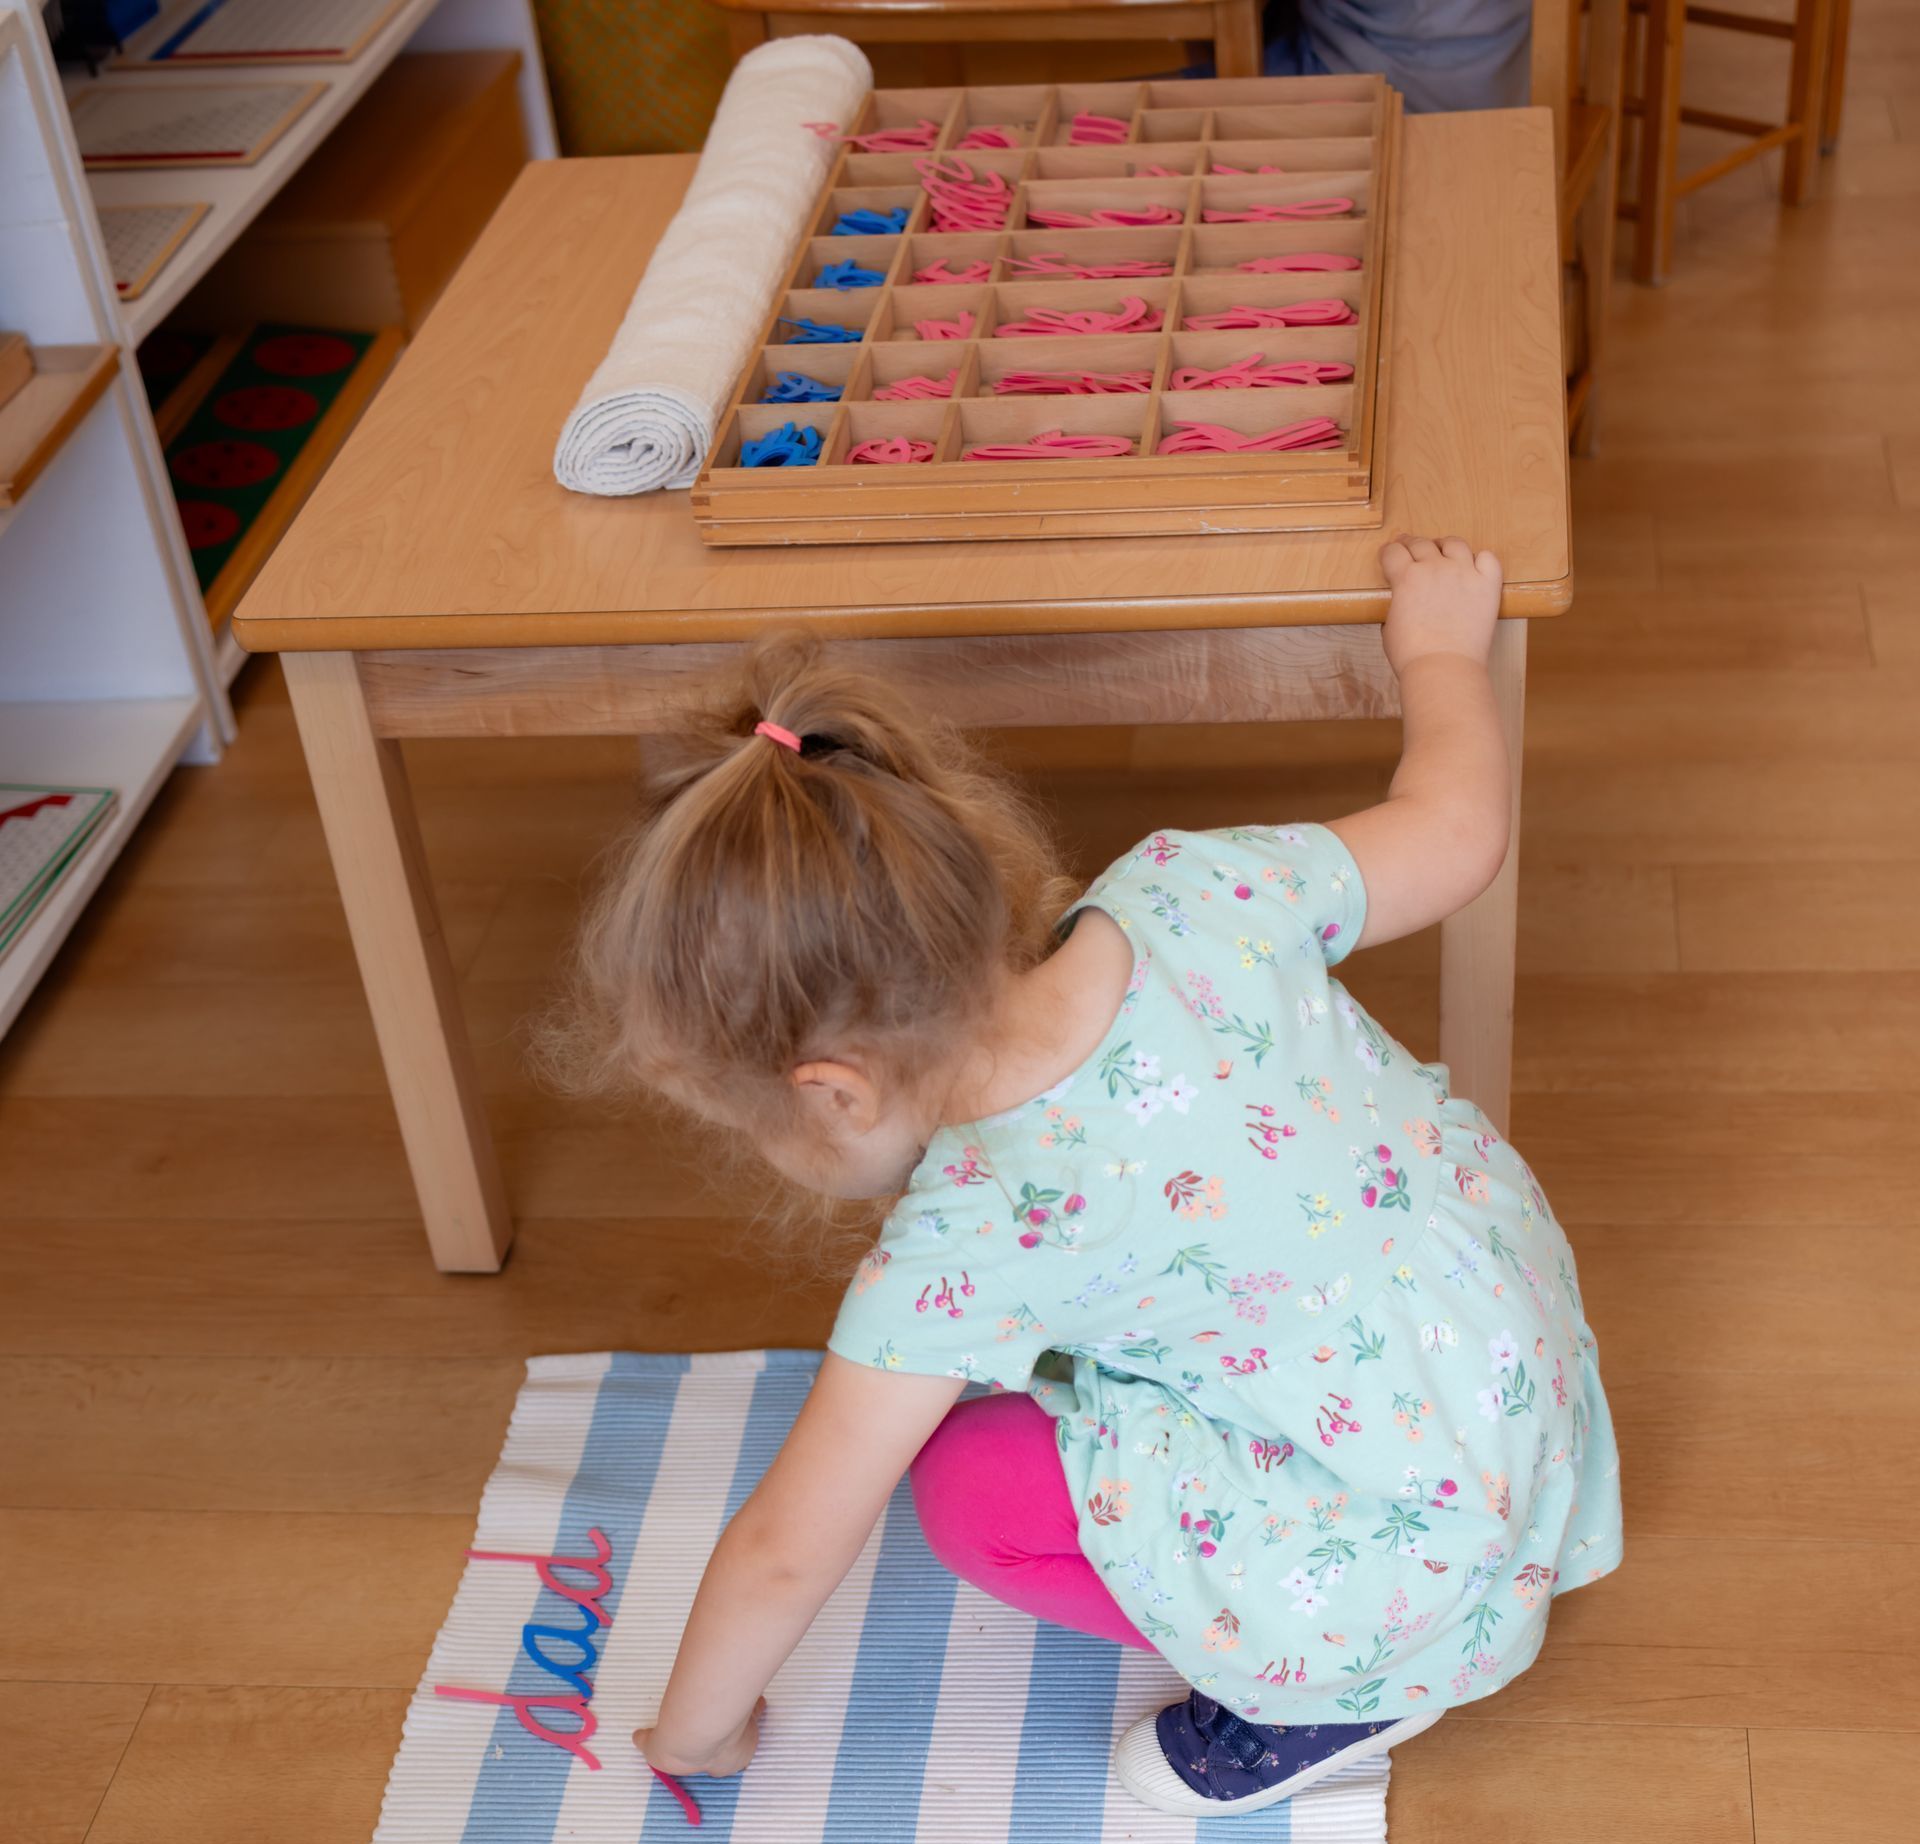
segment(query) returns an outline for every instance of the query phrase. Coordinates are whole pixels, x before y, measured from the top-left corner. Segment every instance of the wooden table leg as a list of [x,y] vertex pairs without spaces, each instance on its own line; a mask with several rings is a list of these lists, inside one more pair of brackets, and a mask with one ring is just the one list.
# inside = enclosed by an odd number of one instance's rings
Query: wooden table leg
[[1512,812],[1508,856],[1491,886],[1473,903],[1441,925],[1440,1054],[1451,1070],[1453,1092],[1478,1104],[1502,1133],[1507,1132],[1511,1085],[1526,644],[1526,621],[1516,619],[1499,622],[1489,667],[1511,766]]
[[511,1240],[512,1223],[482,1103],[454,975],[437,911],[399,742],[375,734],[354,655],[338,652],[284,654],[282,659],[317,801],[435,1264],[443,1270],[496,1271]]

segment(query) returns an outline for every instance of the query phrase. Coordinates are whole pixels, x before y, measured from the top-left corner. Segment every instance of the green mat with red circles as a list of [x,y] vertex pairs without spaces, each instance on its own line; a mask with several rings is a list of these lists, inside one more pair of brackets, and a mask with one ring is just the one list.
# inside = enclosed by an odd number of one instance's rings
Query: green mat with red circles
[[265,324],[254,331],[164,453],[201,591],[209,588],[271,496],[372,343],[375,335]]

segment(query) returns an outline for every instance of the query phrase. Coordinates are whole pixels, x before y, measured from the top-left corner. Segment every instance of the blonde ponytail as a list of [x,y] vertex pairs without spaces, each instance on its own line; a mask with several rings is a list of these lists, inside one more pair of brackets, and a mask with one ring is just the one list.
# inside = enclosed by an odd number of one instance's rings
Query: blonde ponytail
[[[789,1109],[793,1066],[821,1053],[857,1049],[906,1078],[960,1038],[991,994],[998,969],[1026,967],[1044,953],[1050,924],[1071,897],[1045,826],[1029,802],[944,723],[913,708],[885,681],[830,661],[810,635],[783,632],[754,644],[708,710],[650,749],[641,815],[583,920],[566,997],[540,1034],[539,1054],[549,1077],[573,1092],[657,1091],[709,1118],[745,1124]],[[790,734],[799,747],[755,730],[761,722]]]

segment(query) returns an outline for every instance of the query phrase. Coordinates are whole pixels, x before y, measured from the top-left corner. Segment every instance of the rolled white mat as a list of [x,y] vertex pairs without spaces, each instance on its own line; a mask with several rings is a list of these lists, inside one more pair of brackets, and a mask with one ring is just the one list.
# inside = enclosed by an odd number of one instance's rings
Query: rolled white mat
[[811,218],[840,144],[808,127],[809,122],[850,128],[872,83],[871,65],[856,45],[835,36],[805,36],[772,40],[743,57],[728,82],[686,198],[653,253],[619,329],[559,436],[553,467],[560,484],[580,492],[617,496],[692,485],[710,450],[718,422]]

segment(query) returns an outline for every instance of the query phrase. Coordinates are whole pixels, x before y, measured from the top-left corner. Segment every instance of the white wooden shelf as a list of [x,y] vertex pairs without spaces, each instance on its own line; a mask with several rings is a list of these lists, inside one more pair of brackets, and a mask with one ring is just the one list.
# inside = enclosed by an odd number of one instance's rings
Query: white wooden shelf
[[116,805],[0,962],[0,1032],[12,1021],[184,751],[210,760],[231,731],[231,710],[213,678],[212,657],[145,403],[104,276],[103,255],[35,0],[0,0],[0,324],[24,332],[40,356],[42,377],[13,401],[9,448],[14,501],[0,522],[0,781],[31,785],[110,787]]
[[0,516],[11,515],[35,480],[110,384],[118,359],[116,348],[102,344],[45,346],[35,349],[36,374],[0,410]]
[[[521,53],[520,93],[528,146],[537,157],[554,152],[552,118],[529,0],[407,0],[349,64],[294,64],[195,73],[203,82],[310,81],[325,91],[251,168],[85,173],[69,117],[73,97],[97,85],[163,87],[194,81],[177,71],[108,70],[96,76],[61,76],[46,45],[39,0],[0,0],[0,327],[20,331],[44,353],[93,347],[97,358],[63,402],[23,403],[0,429],[0,458],[18,448],[28,465],[14,471],[16,504],[0,506],[0,780],[21,784],[114,787],[118,805],[0,964],[0,1034],[16,1015],[174,766],[186,756],[212,763],[234,730],[226,689],[245,659],[227,633],[212,634],[172,494],[151,410],[138,380],[135,349],[238,237],[399,52],[510,48]],[[211,207],[137,299],[117,300],[98,219],[98,206],[203,201]],[[169,0],[151,31],[170,31],[197,0]]]
[[[255,164],[245,167],[90,172],[87,177],[97,207],[203,201],[211,207],[141,296],[119,304],[128,342],[136,345],[181,301],[334,128],[399,52],[417,37],[437,45],[460,42],[463,10],[459,0],[408,0],[350,63],[293,63],[177,73],[108,67],[96,78],[77,76],[65,84],[69,105],[82,91],[99,86],[168,88],[189,82],[322,83],[326,89]],[[511,43],[523,53],[523,98],[530,150],[537,158],[555,151],[541,64],[520,0],[524,42],[508,36],[474,42]],[[170,8],[129,42],[136,50],[165,37],[177,25],[178,7]],[[535,87],[529,90],[524,77],[530,64]]]
[[7,1029],[202,722],[203,701],[193,693],[172,697],[0,704],[0,783],[102,786],[118,789],[118,802],[26,929],[0,961],[0,1034]]

